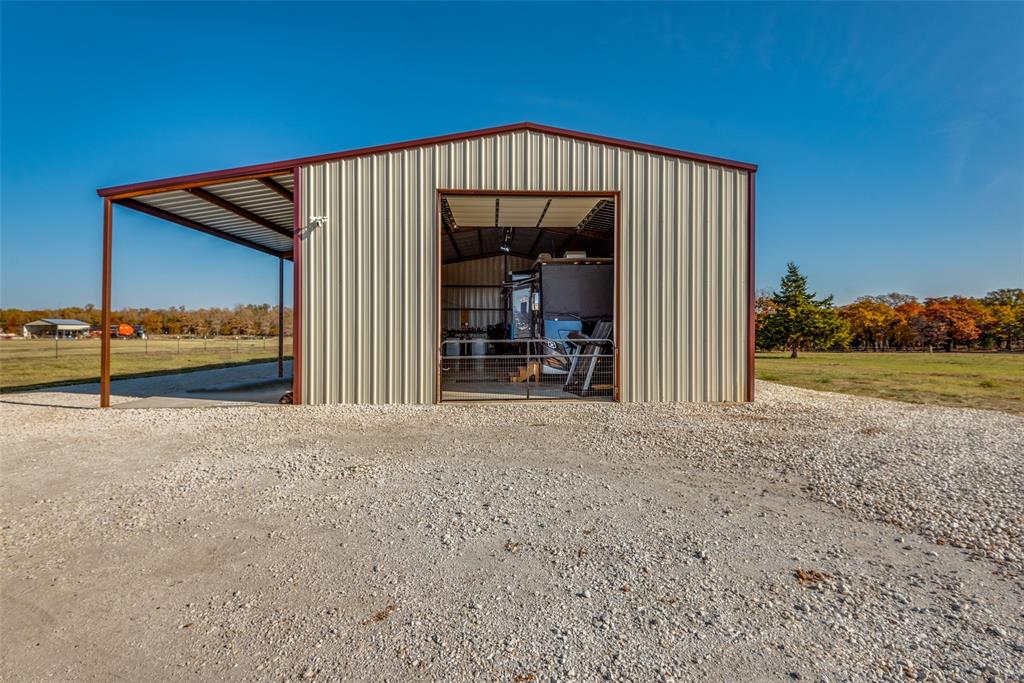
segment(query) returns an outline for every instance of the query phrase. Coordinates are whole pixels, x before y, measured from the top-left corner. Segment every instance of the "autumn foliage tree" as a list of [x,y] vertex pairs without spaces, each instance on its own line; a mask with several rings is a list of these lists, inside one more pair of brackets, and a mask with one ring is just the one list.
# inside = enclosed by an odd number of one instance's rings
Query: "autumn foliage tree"
[[1002,289],[991,292],[981,299],[958,296],[927,298],[923,303],[908,295],[898,294],[864,297],[838,310],[850,325],[852,347],[866,350],[907,349],[944,349],[950,351],[960,348],[1013,348],[1024,340],[1024,289]]
[[[138,308],[128,308],[112,311],[111,319],[113,324],[142,325],[149,335],[179,335],[196,336],[241,335],[250,336],[265,335],[276,336],[278,332],[278,316],[276,306],[265,304],[254,305],[250,304],[226,308],[187,309],[183,306],[160,309]],[[84,307],[72,307],[44,310],[0,309],[0,330],[19,335],[23,325],[39,318],[58,318],[77,319],[95,326],[100,325],[100,311],[90,304]],[[291,310],[285,308],[285,334],[291,334]]]
[[[860,297],[851,304],[834,309],[845,323],[849,345],[856,349],[877,351],[894,350],[1021,349],[1024,345],[1024,288],[1006,288],[992,291],[980,298],[954,296],[930,298],[922,302],[911,295],[896,293]],[[220,308],[187,309],[183,306],[159,309],[127,308],[112,312],[112,322],[143,326],[150,335],[185,335],[211,337],[222,335],[277,335],[277,311],[274,305],[260,304]],[[831,298],[815,302],[813,294],[806,294],[806,280],[794,281],[788,272],[782,292],[760,291],[755,300],[757,343],[760,348],[792,348],[782,331],[789,325],[781,315],[783,305],[813,310],[812,301],[831,311]],[[100,323],[100,310],[91,304],[79,307],[27,310],[12,308],[0,309],[0,330],[19,335],[24,324],[40,318],[60,318],[77,319],[98,327]],[[843,334],[833,338],[826,335],[822,338],[805,338],[797,348],[830,348],[847,344]],[[285,334],[291,334],[291,311],[285,308]],[[795,294],[785,294],[789,285],[795,285]],[[786,315],[792,315],[794,308],[788,308]]]
[[993,341],[996,346],[1001,346],[1005,344],[1005,348],[1010,349],[1015,341],[1024,340],[1024,289],[1000,289],[988,293],[981,301],[988,309],[991,316],[989,332]]
[[[893,307],[894,318],[888,337],[885,341],[883,348],[894,346],[901,348],[912,347],[918,343],[920,336],[916,327],[916,323],[923,315],[925,308],[922,304],[912,297],[908,297],[908,299]],[[844,310],[840,309],[841,315]]]
[[800,349],[842,347],[847,344],[849,337],[849,326],[845,319],[838,315],[832,304],[832,295],[818,300],[815,293],[807,291],[807,281],[794,263],[788,263],[786,275],[782,278],[779,291],[774,293],[771,298],[773,310],[763,316],[757,330],[758,344],[765,348],[785,348],[791,350],[791,358],[797,358]]
[[888,305],[872,297],[861,297],[854,303],[844,307],[842,315],[848,323],[850,334],[854,337],[864,340],[865,344],[877,350],[882,347],[886,339],[890,334],[897,317],[895,310]]
[[926,343],[942,346],[949,350],[959,345],[971,346],[980,338],[991,322],[991,316],[976,300],[958,296],[953,297],[929,299],[925,302],[924,315],[931,324],[929,327],[930,335]]

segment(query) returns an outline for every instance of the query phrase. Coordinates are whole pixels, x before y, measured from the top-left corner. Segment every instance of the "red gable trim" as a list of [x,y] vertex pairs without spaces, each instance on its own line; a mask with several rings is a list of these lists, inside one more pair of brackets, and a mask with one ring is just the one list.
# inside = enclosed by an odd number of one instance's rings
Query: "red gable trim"
[[104,197],[116,197],[120,195],[160,189],[168,186],[209,181],[224,181],[235,177],[277,172],[290,173],[295,167],[328,161],[425,146],[524,130],[561,136],[575,139],[712,164],[756,173],[757,165],[749,163],[613,138],[553,127],[528,122],[520,123],[383,145],[373,146],[326,154],[303,157],[289,160],[233,168],[98,189],[97,194]]

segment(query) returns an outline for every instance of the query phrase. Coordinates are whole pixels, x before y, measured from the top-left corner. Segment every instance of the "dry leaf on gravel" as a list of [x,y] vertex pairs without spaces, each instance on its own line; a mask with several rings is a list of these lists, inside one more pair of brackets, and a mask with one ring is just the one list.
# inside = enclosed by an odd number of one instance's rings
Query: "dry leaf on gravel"
[[380,622],[385,619],[397,609],[394,604],[390,604],[385,608],[371,617],[360,622],[363,625],[367,625]]
[[800,581],[801,585],[805,585],[823,582],[829,578],[829,575],[814,569],[805,570],[803,569],[796,569],[794,572],[794,576]]

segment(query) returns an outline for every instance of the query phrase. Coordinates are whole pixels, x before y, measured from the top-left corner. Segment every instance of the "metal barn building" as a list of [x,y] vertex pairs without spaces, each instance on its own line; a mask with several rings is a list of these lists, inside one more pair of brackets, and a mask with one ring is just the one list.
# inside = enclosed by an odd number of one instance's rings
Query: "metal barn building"
[[[294,332],[293,395],[296,403],[428,403],[469,398],[580,397],[636,402],[753,400],[753,258],[755,165],[529,123],[525,123],[438,137],[98,190],[104,201],[103,330],[109,330],[110,268],[113,205],[131,208],[265,252],[281,260],[293,260]],[[101,404],[109,403],[109,338],[105,335]]]
[[73,319],[40,319],[24,324],[23,329],[23,336],[47,336],[71,338],[83,335],[89,332],[91,326],[85,322]]

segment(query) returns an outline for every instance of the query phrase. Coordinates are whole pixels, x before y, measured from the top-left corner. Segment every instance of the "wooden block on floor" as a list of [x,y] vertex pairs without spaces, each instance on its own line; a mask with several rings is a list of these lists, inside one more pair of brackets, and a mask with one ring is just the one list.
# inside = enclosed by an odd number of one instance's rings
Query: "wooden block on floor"
[[518,368],[518,374],[510,375],[509,380],[512,383],[518,383],[525,382],[531,379],[539,381],[541,370],[541,366],[539,362],[533,361],[528,364],[529,365]]

